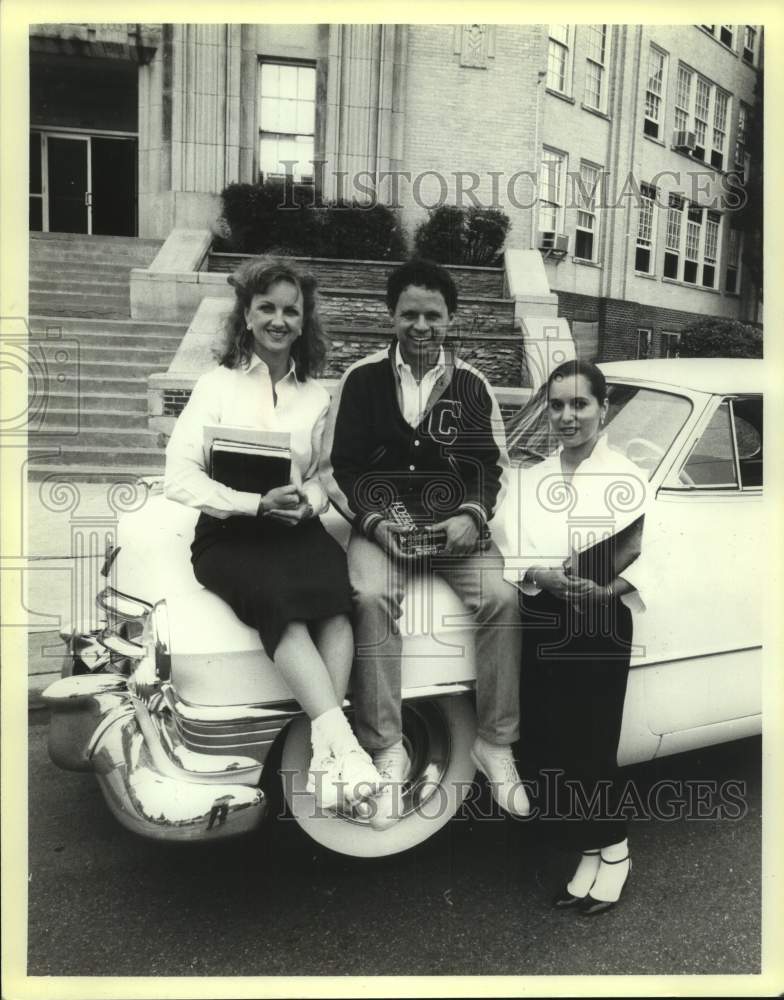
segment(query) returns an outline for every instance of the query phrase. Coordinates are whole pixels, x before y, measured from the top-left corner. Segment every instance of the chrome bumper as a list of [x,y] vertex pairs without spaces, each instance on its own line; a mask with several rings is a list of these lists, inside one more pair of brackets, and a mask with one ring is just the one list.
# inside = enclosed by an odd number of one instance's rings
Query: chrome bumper
[[197,754],[178,745],[164,714],[155,712],[129,691],[125,677],[111,674],[88,674],[62,678],[50,685],[42,695],[50,710],[49,751],[53,762],[66,769],[94,770],[109,808],[125,828],[149,838],[174,841],[212,840],[242,834],[256,829],[264,819],[268,806],[259,784],[262,766],[250,757]]

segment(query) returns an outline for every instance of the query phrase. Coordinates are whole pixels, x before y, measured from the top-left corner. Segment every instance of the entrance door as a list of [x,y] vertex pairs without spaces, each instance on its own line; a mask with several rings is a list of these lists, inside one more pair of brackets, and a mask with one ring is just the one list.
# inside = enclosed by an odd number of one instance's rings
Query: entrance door
[[91,136],[92,208],[92,234],[136,236],[136,139]]
[[49,231],[58,232],[89,233],[88,207],[89,175],[89,139],[80,137],[71,138],[48,136],[48,185]]

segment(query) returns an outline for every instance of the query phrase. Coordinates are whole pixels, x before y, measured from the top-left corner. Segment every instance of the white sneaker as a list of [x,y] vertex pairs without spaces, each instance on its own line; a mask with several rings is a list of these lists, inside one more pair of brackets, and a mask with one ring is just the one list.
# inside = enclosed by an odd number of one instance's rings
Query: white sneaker
[[340,779],[343,784],[343,797],[349,805],[354,805],[378,793],[382,785],[382,778],[372,761],[370,756],[358,744],[353,748],[349,749],[338,755],[337,763]]
[[474,765],[488,778],[493,796],[498,804],[510,814],[524,817],[530,815],[530,804],[515,764],[511,749],[508,745],[499,746],[489,743],[478,736],[470,753]]
[[343,788],[337,760],[330,754],[312,758],[309,768],[306,786],[306,791],[315,797],[318,810],[334,810],[343,803]]
[[403,786],[408,775],[410,767],[410,760],[401,740],[390,747],[373,752],[373,761],[383,782],[380,792],[372,800],[373,809],[369,818],[370,825],[374,830],[381,831],[392,826],[402,818],[403,804]]

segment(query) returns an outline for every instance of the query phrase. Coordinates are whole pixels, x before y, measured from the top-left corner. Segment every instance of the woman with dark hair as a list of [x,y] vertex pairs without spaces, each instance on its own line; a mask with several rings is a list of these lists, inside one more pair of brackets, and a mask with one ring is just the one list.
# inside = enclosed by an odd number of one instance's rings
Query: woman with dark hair
[[[344,552],[318,519],[329,503],[316,473],[320,444],[330,400],[327,391],[313,379],[325,357],[325,340],[317,312],[315,281],[284,264],[257,258],[241,266],[230,279],[236,298],[226,325],[227,341],[218,366],[200,377],[167,446],[165,488],[167,497],[201,510],[191,550],[194,573],[198,581],[225,600],[243,622],[258,630],[264,649],[311,721],[313,756],[307,785],[323,808],[335,808],[345,799],[351,803],[376,791],[381,779],[367,754],[359,745],[341,708],[353,660],[353,637],[350,622],[351,601]],[[262,494],[235,490],[210,478],[204,427],[219,424],[288,433],[291,451],[291,482]]]
[[625,821],[618,812],[617,754],[630,659],[632,635],[631,607],[642,608],[636,585],[647,484],[636,465],[608,445],[603,429],[609,410],[608,392],[603,373],[593,364],[571,360],[555,369],[547,381],[547,405],[550,428],[560,445],[559,451],[519,475],[518,503],[508,504],[506,577],[520,588],[522,617],[521,724],[520,756],[522,773],[536,780],[536,813],[559,822],[546,822],[562,846],[581,852],[575,873],[553,901],[556,907],[595,916],[617,904],[631,867]]

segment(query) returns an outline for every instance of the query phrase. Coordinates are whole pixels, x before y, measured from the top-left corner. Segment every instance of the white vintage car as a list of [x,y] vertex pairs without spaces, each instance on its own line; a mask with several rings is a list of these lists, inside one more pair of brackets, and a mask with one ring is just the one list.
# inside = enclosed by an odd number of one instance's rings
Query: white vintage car
[[[280,777],[291,814],[315,841],[346,855],[373,857],[410,849],[449,822],[475,779],[469,752],[475,733],[473,640],[456,597],[441,580],[418,580],[409,588],[401,628],[404,639],[404,730],[412,765],[402,821],[385,832],[374,831],[358,811],[318,816],[304,788],[309,746],[307,721],[261,647],[257,633],[240,622],[226,604],[195,582],[188,554],[197,512],[153,494],[142,509],[121,519],[117,547],[107,556],[109,585],[96,598],[106,617],[106,628],[97,633],[64,635],[70,647],[62,677],[44,692],[51,714],[49,747],[53,762],[67,769],[94,770],[110,809],[125,827],[148,837],[173,840],[208,840],[252,831],[279,806]],[[625,765],[761,732],[761,596],[756,583],[763,560],[762,477],[762,361],[677,359],[603,364],[611,391],[607,431],[610,444],[633,460],[648,478],[655,498],[646,519],[644,547],[657,584],[644,595],[648,611],[636,619],[634,647],[618,760]],[[541,391],[509,422],[508,441],[513,466],[534,463],[549,450]],[[324,523],[345,543],[349,529],[332,511]]]

